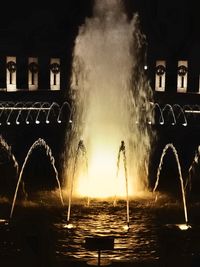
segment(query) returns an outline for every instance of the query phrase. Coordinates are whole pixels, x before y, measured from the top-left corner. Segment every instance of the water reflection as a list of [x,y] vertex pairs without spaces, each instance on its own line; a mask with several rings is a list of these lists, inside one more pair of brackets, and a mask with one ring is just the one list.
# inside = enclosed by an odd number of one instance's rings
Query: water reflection
[[76,228],[66,230],[63,227],[67,216],[64,214],[62,222],[64,224],[56,224],[59,234],[58,246],[57,253],[70,258],[75,258],[89,260],[97,254],[95,251],[89,251],[84,248],[84,238],[91,236],[110,236],[114,237],[114,250],[102,252],[104,256],[113,260],[124,260],[122,261],[137,259],[158,259],[158,253],[157,255],[158,248],[156,234],[155,215],[144,212],[147,205],[135,202],[132,202],[130,207],[131,211],[130,218],[130,227],[128,230],[123,227],[126,225],[126,215],[124,211],[125,202],[121,202],[117,207],[113,207],[112,203],[104,202],[97,202],[87,208],[77,205],[74,208],[72,223],[76,225]]
[[[44,266],[64,266],[60,263],[66,263],[66,266],[71,266],[69,262],[74,261],[76,265],[80,262],[86,262],[97,258],[98,253],[85,248],[85,237],[114,237],[114,249],[102,251],[102,258],[115,262],[125,262],[132,263],[136,262],[145,263],[159,263],[159,266],[181,266],[187,256],[188,261],[200,255],[200,249],[199,245],[200,235],[200,218],[199,213],[200,203],[192,204],[189,205],[191,222],[192,227],[182,231],[179,226],[184,226],[181,201],[174,200],[166,196],[159,195],[155,203],[153,196],[145,199],[138,198],[130,201],[130,227],[127,232],[124,228],[126,221],[126,201],[118,201],[118,205],[114,208],[112,201],[108,202],[102,202],[92,201],[90,206],[85,205],[85,200],[79,203],[73,204],[73,213],[71,217],[72,228],[66,228],[67,218],[67,207],[56,206],[51,203],[42,206],[36,205],[17,206],[15,216],[7,223],[0,223],[0,258],[3,258],[6,264],[15,259],[18,265],[23,259],[25,264],[30,251],[35,250],[34,258],[36,256],[38,265],[43,260],[46,262]],[[1,214],[5,215],[9,210],[8,204],[1,203]],[[50,262],[56,263],[54,265],[50,265]]]

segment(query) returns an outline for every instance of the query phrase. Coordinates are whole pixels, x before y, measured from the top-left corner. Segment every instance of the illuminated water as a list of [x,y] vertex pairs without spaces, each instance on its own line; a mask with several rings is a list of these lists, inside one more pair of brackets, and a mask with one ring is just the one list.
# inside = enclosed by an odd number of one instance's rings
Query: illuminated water
[[[80,140],[77,147],[74,163],[73,170],[72,178],[70,186],[70,190],[68,200],[68,205],[67,220],[68,224],[70,220],[70,218],[71,206],[72,202],[74,182],[75,174],[76,170],[79,166],[78,167],[78,162],[80,151],[82,155],[80,155],[84,158],[85,162],[86,173],[88,173],[88,164],[87,153],[86,149],[82,140]],[[88,198],[87,204],[89,207],[89,196]],[[89,180],[88,183],[89,185]]]
[[[68,261],[82,262],[86,262],[97,257],[97,252],[85,249],[84,244],[85,237],[94,236],[111,236],[115,239],[114,250],[102,251],[102,257],[110,260],[113,262],[132,263],[137,262],[143,264],[147,263],[150,266],[161,266],[168,263],[171,266],[176,266],[187,260],[186,264],[181,266],[189,266],[194,257],[200,257],[200,249],[199,245],[200,229],[199,202],[190,206],[190,215],[192,228],[182,232],[176,225],[184,223],[181,201],[174,200],[164,196],[160,196],[156,203],[153,196],[148,198],[144,199],[135,199],[130,202],[130,226],[129,231],[125,230],[126,220],[126,205],[125,201],[120,201],[117,207],[113,207],[112,203],[106,201],[102,202],[93,201],[89,207],[83,202],[74,204],[71,218],[74,228],[70,229],[65,229],[67,213],[67,210],[52,203],[45,206],[29,206],[23,207],[17,206],[13,218],[8,224],[0,223],[0,257],[3,262],[26,262],[27,257],[34,255],[34,259],[37,264],[37,259],[41,264],[41,260],[55,262],[54,266],[62,266],[61,263],[68,265]],[[1,213],[6,213],[7,208],[1,203]]]
[[[93,17],[86,19],[85,24],[81,26],[74,46],[71,91],[74,98],[72,131],[67,143],[67,160],[64,167],[69,190],[71,181],[71,189],[68,206],[60,193],[60,200],[42,195],[35,203],[24,201],[23,205],[16,205],[17,192],[27,160],[34,149],[39,146],[44,147],[54,169],[59,191],[63,189],[60,185],[51,150],[43,139],[37,140],[29,150],[22,166],[12,204],[2,198],[0,209],[0,265],[10,266],[9,261],[15,266],[68,266],[67,261],[74,260],[84,262],[97,256],[97,252],[90,251],[84,248],[85,237],[92,236],[112,236],[115,240],[114,250],[102,252],[102,257],[108,258],[112,261],[151,263],[160,266],[191,266],[193,256],[200,258],[200,229],[199,203],[195,206],[189,205],[190,215],[188,220],[182,175],[178,155],[174,145],[168,144],[164,149],[158,169],[156,187],[159,181],[163,158],[168,148],[172,149],[176,158],[183,199],[179,200],[168,199],[158,194],[157,199],[147,191],[148,185],[148,172],[149,154],[151,147],[151,130],[148,124],[153,123],[151,100],[151,89],[145,76],[143,67],[145,62],[144,57],[141,53],[145,45],[145,39],[138,27],[138,16],[134,15],[132,19],[128,20],[120,0],[95,0]],[[77,147],[81,139],[84,143],[84,147],[87,151],[87,168],[85,168],[85,158],[79,159]],[[121,167],[118,151],[121,140],[125,140],[126,148],[125,162]],[[163,112],[170,107],[172,114],[172,125],[177,124],[173,109],[169,104],[160,111],[160,124],[164,124]],[[71,201],[73,187],[76,196],[91,197],[90,205],[82,198],[75,202]],[[113,206],[113,201],[98,201],[94,199],[108,197],[112,199],[117,195],[117,205]],[[39,104],[41,108],[36,114],[35,123],[40,124],[39,116],[47,104]],[[55,102],[46,112],[45,121],[48,125],[51,111],[56,106]],[[145,198],[133,199],[133,195],[141,191],[145,191]],[[185,222],[193,226],[182,232],[181,227]],[[25,120],[28,125],[32,109],[28,109],[28,113]],[[61,122],[62,107],[58,112],[57,123]],[[73,227],[69,229],[65,226],[69,220]],[[6,118],[6,124],[10,124],[10,115]],[[19,123],[20,114],[19,112],[15,124]],[[127,196],[127,202],[119,198]],[[183,125],[187,125],[185,115]],[[8,150],[6,143],[0,142]],[[129,200],[127,191],[132,196]],[[127,221],[130,227],[127,232]],[[15,111],[13,106],[11,112]]]
[[[87,150],[88,160],[88,172],[90,183],[84,169],[80,166],[75,175],[74,188],[74,194],[81,196],[87,196],[89,191],[89,197],[114,197],[116,193],[114,185],[115,184],[116,164],[118,149],[122,139],[126,142],[128,181],[129,179],[129,194],[132,195],[137,192],[146,190],[148,186],[148,167],[151,137],[151,131],[147,124],[148,120],[153,122],[152,111],[150,103],[152,92],[148,81],[144,73],[144,56],[145,38],[140,31],[139,26],[139,19],[137,13],[133,16],[132,20],[128,20],[121,0],[115,0],[103,1],[97,0],[94,3],[93,17],[86,19],[85,24],[80,27],[78,35],[75,41],[73,56],[71,86],[71,92],[74,99],[72,132],[69,139],[66,140],[67,157],[64,167],[66,171],[65,174],[66,183],[69,189],[73,174],[73,164],[79,140],[83,140]],[[123,173],[119,173],[117,195],[121,197],[126,197],[126,186]]]
[[[121,146],[120,144],[117,160],[117,165],[116,182],[115,180],[116,188],[117,188],[118,181],[119,177],[120,165],[121,153],[123,157],[123,163],[124,175],[126,190],[126,200],[127,218],[127,227],[129,227],[129,190],[128,192],[129,187],[128,183],[127,166],[126,149],[124,141],[121,141]],[[116,208],[117,200],[117,191],[115,194],[114,203],[113,203]]]
[[30,148],[26,156],[21,168],[17,183],[13,199],[10,215],[10,218],[12,218],[13,213],[15,206],[16,201],[19,188],[21,181],[22,183],[22,178],[24,170],[25,167],[30,156],[35,149],[39,147],[43,147],[45,149],[47,157],[49,157],[49,159],[55,173],[55,177],[58,187],[60,200],[63,206],[64,204],[63,199],[62,192],[60,184],[60,181],[58,176],[58,172],[55,166],[55,160],[52,154],[51,148],[48,145],[45,141],[44,139],[40,138],[34,142]]
[[[97,251],[89,251],[84,248],[84,238],[88,236],[112,236],[115,238],[114,249],[113,251],[106,251],[102,252],[102,256],[114,260],[129,261],[139,259],[141,260],[158,259],[159,256],[156,232],[155,215],[147,212],[149,205],[150,204],[145,201],[132,202],[130,206],[130,226],[129,231],[125,230],[127,224],[126,213],[126,201],[119,203],[117,207],[113,207],[111,202],[92,202],[89,208],[78,204],[73,207],[73,217],[72,222],[75,228],[70,230],[63,230],[63,225],[59,223],[55,225],[59,228],[58,229],[60,238],[58,242],[58,255],[76,259],[81,259],[88,260],[97,256]],[[63,217],[62,223],[65,224],[65,217]]]
[[155,192],[159,184],[160,174],[162,168],[163,162],[163,160],[168,150],[170,149],[172,150],[175,157],[176,163],[177,163],[178,173],[179,177],[178,178],[180,182],[180,188],[182,195],[183,205],[185,220],[186,223],[188,223],[187,205],[186,202],[186,195],[185,191],[183,178],[182,175],[181,167],[177,150],[176,149],[173,144],[167,144],[164,148],[162,153],[161,156],[160,161],[157,172],[157,177],[154,188],[153,187],[153,192]]

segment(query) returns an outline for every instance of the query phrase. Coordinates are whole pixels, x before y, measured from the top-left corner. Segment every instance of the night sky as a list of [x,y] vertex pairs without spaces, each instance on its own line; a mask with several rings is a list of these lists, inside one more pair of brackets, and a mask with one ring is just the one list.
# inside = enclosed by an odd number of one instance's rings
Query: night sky
[[[55,2],[47,5],[42,3],[33,2],[22,5],[16,1],[13,5],[8,1],[1,10],[0,25],[1,40],[0,45],[1,51],[4,44],[7,45],[14,50],[18,48],[21,53],[25,53],[31,51],[35,51],[40,48],[42,50],[44,44],[52,46],[52,49],[60,49],[76,35],[78,26],[84,23],[85,16],[90,16],[92,11],[92,6],[93,0],[68,0],[61,4]],[[154,54],[179,57],[180,56],[190,56],[194,48],[198,46],[200,42],[199,25],[199,10],[195,1],[183,0],[170,0],[166,1],[152,0],[124,0],[127,11],[130,16],[136,10],[139,14],[144,33],[147,35],[149,46]]]
[[[23,5],[16,1],[14,3],[7,1],[0,12],[0,57],[5,55],[34,56],[48,55],[52,56],[63,56],[69,59],[73,48],[74,40],[78,32],[78,27],[83,24],[86,17],[91,16],[92,12],[92,7],[94,0],[68,0],[61,4],[58,0],[48,4],[28,1]],[[198,73],[200,69],[200,28],[199,30],[200,21],[199,10],[197,6],[198,1],[190,0],[170,0],[166,1],[154,0],[124,0],[125,7],[130,18],[135,11],[139,13],[141,27],[144,34],[146,35],[148,44],[147,57],[149,64],[153,66],[156,59],[166,59],[171,65],[177,65],[177,60],[186,59],[189,61],[189,67]]]

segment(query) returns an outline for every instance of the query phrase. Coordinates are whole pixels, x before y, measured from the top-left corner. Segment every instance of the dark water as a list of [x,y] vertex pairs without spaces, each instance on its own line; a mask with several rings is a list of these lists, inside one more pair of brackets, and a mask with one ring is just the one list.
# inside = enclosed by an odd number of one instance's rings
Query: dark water
[[103,202],[93,202],[89,208],[76,205],[72,212],[72,224],[76,227],[67,231],[62,227],[65,222],[65,218],[61,219],[63,224],[56,224],[59,232],[58,249],[59,254],[81,259],[82,258],[88,259],[97,255],[97,253],[85,250],[84,245],[84,241],[85,237],[96,236],[110,236],[114,237],[114,250],[110,251],[105,251],[103,255],[116,260],[122,260],[145,259],[153,258],[154,259],[158,258],[157,249],[157,244],[155,216],[147,211],[147,203],[132,202],[130,212],[130,227],[129,231],[125,230],[126,222],[126,202],[119,203],[117,207],[114,208],[111,203]]
[[[19,266],[49,266],[62,266],[58,263],[65,261],[77,261],[86,262],[97,257],[97,252],[86,249],[84,243],[86,237],[105,236],[114,238],[114,249],[102,251],[102,257],[109,259],[113,262],[125,263],[137,262],[141,263],[146,262],[153,262],[159,266],[181,266],[195,266],[196,260],[200,262],[200,207],[199,202],[188,205],[189,222],[192,227],[186,231],[182,231],[175,226],[184,222],[184,216],[182,202],[162,197],[156,203],[153,198],[132,200],[130,203],[130,228],[128,231],[123,228],[126,226],[126,202],[121,201],[115,208],[111,202],[102,202],[92,201],[90,207],[85,206],[84,202],[72,205],[71,220],[74,228],[70,229],[66,229],[67,208],[60,205],[47,205],[43,203],[36,205],[17,206],[12,219],[6,223],[0,223],[0,261],[5,265],[0,266],[17,266],[16,261],[20,264]],[[1,218],[5,218],[10,206],[7,202],[7,204],[1,204]]]

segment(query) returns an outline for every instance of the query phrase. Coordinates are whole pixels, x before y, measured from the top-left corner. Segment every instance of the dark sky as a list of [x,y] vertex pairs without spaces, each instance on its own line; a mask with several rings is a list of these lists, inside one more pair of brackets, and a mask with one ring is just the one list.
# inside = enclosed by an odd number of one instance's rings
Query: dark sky
[[90,11],[89,0],[84,1],[70,0],[61,5],[57,2],[46,4],[34,2],[31,3],[27,0],[27,5],[20,5],[16,0],[11,9],[8,1],[3,10],[1,8],[0,17],[0,53],[4,53],[4,51],[16,51],[21,54],[36,53],[51,53],[58,51],[62,52],[68,48],[75,36],[77,34],[78,26],[84,22],[85,16],[87,16]]
[[[14,3],[7,1],[5,5],[0,12],[0,55],[8,53],[25,55],[34,54],[46,54],[44,53],[54,54],[71,53],[70,48],[77,33],[79,25],[83,23],[86,16],[90,16],[91,14],[93,0],[66,0],[62,5],[59,1],[47,4],[27,1],[23,5],[16,1]],[[197,6],[198,1],[190,0],[170,0],[166,1],[162,0],[124,0],[129,15],[136,11],[139,13],[142,29],[147,36],[148,48],[148,57],[151,61],[157,58],[166,58],[169,60],[175,60],[185,58],[193,62],[195,66],[199,68],[200,56],[200,28],[199,30],[200,21],[199,10]]]

